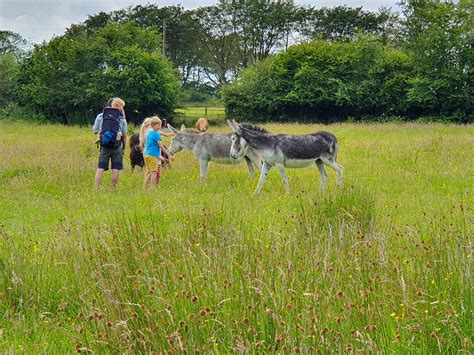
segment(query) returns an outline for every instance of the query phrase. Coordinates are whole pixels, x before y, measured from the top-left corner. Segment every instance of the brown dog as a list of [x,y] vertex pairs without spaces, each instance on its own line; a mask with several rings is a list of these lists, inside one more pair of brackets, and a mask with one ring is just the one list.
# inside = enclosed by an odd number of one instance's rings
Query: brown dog
[[209,127],[209,124],[207,119],[205,118],[199,118],[197,122],[196,121],[196,126],[195,126],[198,131],[203,132],[207,131]]

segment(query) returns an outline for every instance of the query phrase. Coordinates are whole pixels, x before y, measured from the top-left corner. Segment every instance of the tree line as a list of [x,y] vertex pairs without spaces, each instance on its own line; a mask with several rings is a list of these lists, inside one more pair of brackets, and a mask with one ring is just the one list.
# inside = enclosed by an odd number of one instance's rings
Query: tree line
[[271,121],[284,120],[315,121],[354,120],[378,117],[412,119],[424,116],[459,122],[472,122],[473,102],[473,6],[472,1],[409,0],[400,2],[400,13],[384,7],[375,12],[343,6],[324,8],[297,5],[288,1],[248,0],[244,1],[220,0],[216,5],[187,10],[180,6],[140,5],[116,11],[91,15],[82,23],[71,25],[63,35],[25,50],[25,41],[16,33],[0,30],[0,107],[22,107],[63,123],[89,123],[94,114],[110,96],[121,96],[127,103],[127,117],[135,123],[154,112],[168,118],[179,102],[206,100],[217,96],[227,105],[229,115],[246,120]]

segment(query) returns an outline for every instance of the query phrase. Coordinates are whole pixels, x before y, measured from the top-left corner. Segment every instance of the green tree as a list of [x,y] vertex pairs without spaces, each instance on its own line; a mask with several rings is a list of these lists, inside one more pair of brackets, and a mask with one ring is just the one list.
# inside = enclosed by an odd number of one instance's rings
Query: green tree
[[23,38],[22,38],[20,34],[10,31],[0,31],[0,56],[11,54],[18,55],[24,54],[28,48],[28,42]]
[[200,25],[202,44],[205,50],[201,66],[209,79],[217,86],[226,85],[236,77],[242,69],[258,61],[263,60],[281,49],[287,47],[290,35],[300,27],[307,13],[306,8],[295,5],[291,2],[264,0],[253,0],[243,1],[221,0],[217,5],[200,8],[192,12]]
[[278,2],[267,0],[258,0],[240,1],[220,0],[217,5],[199,8],[195,10],[186,11],[180,6],[160,7],[152,4],[142,5],[127,9],[90,16],[83,24],[71,26],[68,31],[72,33],[93,32],[109,23],[129,20],[141,27],[155,29],[162,38],[165,29],[165,55],[180,71],[183,87],[190,87],[211,83],[216,87],[226,85],[236,77],[241,69],[256,61],[264,59],[288,44],[290,36],[308,13],[304,7],[298,7],[289,2]]
[[140,27],[146,29],[152,29],[156,31],[157,35],[161,38],[165,37],[165,41],[163,51],[165,55],[174,65],[178,69],[181,76],[182,85],[186,85],[189,81],[194,80],[193,75],[195,71],[200,65],[205,54],[201,45],[200,28],[196,20],[192,15],[192,11],[185,11],[181,5],[174,6],[160,7],[153,4],[147,4],[114,11],[109,13],[101,12],[95,15],[91,15],[82,24],[72,25],[68,30],[66,34],[76,36],[82,33],[90,34],[104,27],[110,23],[123,23],[131,21]]
[[19,71],[19,64],[17,60],[14,55],[10,54],[6,54],[4,55],[0,55],[0,108],[4,108],[9,104],[17,101],[17,79]]
[[179,84],[175,73],[167,61],[161,58],[161,41],[154,31],[141,29],[131,23],[119,24],[111,23],[91,34],[81,33],[76,36],[70,34],[63,37],[56,37],[48,43],[36,47],[22,66],[21,87],[24,101],[45,114],[58,118],[65,123],[89,123],[95,113],[109,97],[116,96],[122,97],[127,102],[126,113],[129,120],[137,122],[145,116],[155,113],[167,116],[174,107]]
[[311,38],[320,38],[327,41],[344,42],[352,41],[357,39],[357,35],[363,34],[368,35],[381,36],[386,43],[396,35],[397,31],[398,18],[397,14],[386,8],[381,8],[379,12],[364,11],[362,7],[352,8],[345,6],[339,6],[332,8],[328,8],[314,9],[310,15],[307,24],[305,32]]
[[143,5],[139,5],[130,10],[128,18],[138,25],[145,28],[152,28],[162,35],[165,28],[165,55],[180,71],[183,86],[191,80],[193,70],[200,64],[203,53],[201,45],[201,38],[199,25],[193,17],[191,11],[185,11],[181,5],[176,6],[160,7],[151,4]]
[[472,48],[474,41],[474,10],[474,5],[471,0],[460,0],[457,4],[451,1],[417,0],[415,1],[406,1],[401,5],[405,16],[404,26],[406,45],[413,55],[416,73],[411,80],[411,87],[408,97],[409,104],[414,115],[453,115],[454,119],[472,120],[474,107],[473,82],[474,74],[472,66],[474,59]]
[[310,13],[309,8],[294,5],[293,2],[264,0],[233,1],[229,0],[220,0],[217,5],[186,11],[179,5],[175,6],[161,7],[151,4],[135,6],[127,9],[93,15],[81,24],[71,26],[66,34],[76,36],[82,33],[90,34],[110,23],[120,23],[131,21],[143,28],[156,30],[160,37],[165,37],[165,46],[164,51],[167,57],[179,71],[183,86],[187,87],[212,83],[216,87],[228,84],[238,75],[241,70],[254,62],[265,58],[288,46],[291,38],[302,27]]
[[200,63],[207,78],[217,86],[228,84],[235,75],[239,62],[238,47],[239,41],[239,37],[235,31],[232,21],[232,14],[229,9],[222,5],[203,7],[196,9],[193,13],[194,17],[199,23],[202,35],[202,40],[201,44],[205,51]]
[[28,45],[27,41],[24,39],[17,33],[10,31],[0,31],[0,109],[11,103],[17,102],[18,98],[18,91],[17,80],[19,72],[20,61],[22,57],[26,52]]
[[287,48],[289,44],[289,37],[300,25],[307,13],[306,8],[292,4],[294,2],[259,0],[237,1],[222,0],[220,6],[228,12],[232,20],[233,29],[239,36],[239,44],[238,48],[241,61],[241,67],[244,68],[257,61],[263,60],[281,48]]

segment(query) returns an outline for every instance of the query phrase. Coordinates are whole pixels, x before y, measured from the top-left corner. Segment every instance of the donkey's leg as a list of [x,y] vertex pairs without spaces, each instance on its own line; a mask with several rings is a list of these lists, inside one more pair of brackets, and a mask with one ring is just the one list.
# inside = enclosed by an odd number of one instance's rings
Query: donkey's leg
[[258,185],[255,191],[255,194],[258,194],[260,191],[263,185],[263,184],[267,177],[269,171],[271,167],[272,166],[265,161],[264,162],[262,167],[261,174],[259,180]]
[[209,161],[204,159],[200,159],[199,161],[200,165],[200,174],[201,182],[204,183],[206,179],[207,175],[207,171],[209,163]]
[[255,166],[256,166],[259,171],[261,171],[263,161],[260,155],[255,153],[254,151],[250,152],[248,150],[248,155],[247,155]]
[[321,181],[320,190],[323,191],[324,191],[326,186],[327,180],[327,174],[324,167],[324,163],[319,159],[315,161],[316,165],[321,177]]
[[244,158],[249,171],[249,176],[252,177],[253,177],[254,172],[254,168],[251,160],[246,156]]
[[286,194],[289,194],[290,192],[288,181],[288,177],[287,176],[283,165],[277,165],[277,167],[279,171],[283,182],[285,186]]
[[321,157],[321,159],[323,162],[323,163],[327,165],[336,171],[337,177],[337,186],[340,187],[342,186],[342,172],[343,168],[342,165],[339,164],[335,162],[333,157],[327,158],[329,157]]

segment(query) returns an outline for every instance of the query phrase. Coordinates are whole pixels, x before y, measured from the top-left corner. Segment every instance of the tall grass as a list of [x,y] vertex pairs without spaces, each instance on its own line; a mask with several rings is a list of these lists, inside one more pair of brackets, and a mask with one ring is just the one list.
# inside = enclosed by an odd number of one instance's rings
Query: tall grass
[[107,352],[270,352],[274,351],[395,352],[430,353],[472,350],[472,215],[473,131],[471,126],[419,125],[334,125],[329,127],[268,125],[270,132],[308,132],[323,128],[334,132],[340,141],[340,162],[345,168],[344,189],[336,190],[334,174],[330,173],[327,193],[318,192],[319,177],[315,168],[289,170],[291,193],[288,197],[277,173],[271,173],[260,196],[251,195],[258,178],[248,179],[245,167],[211,166],[207,183],[201,186],[196,160],[188,153],[179,153],[171,169],[164,171],[161,185],[156,190],[142,191],[142,174],[124,171],[116,191],[109,187],[110,177],[108,173],[99,192],[92,187],[97,152],[89,130],[48,125],[36,127],[26,124],[0,122],[0,315],[0,350],[10,352],[69,352],[73,350]]

